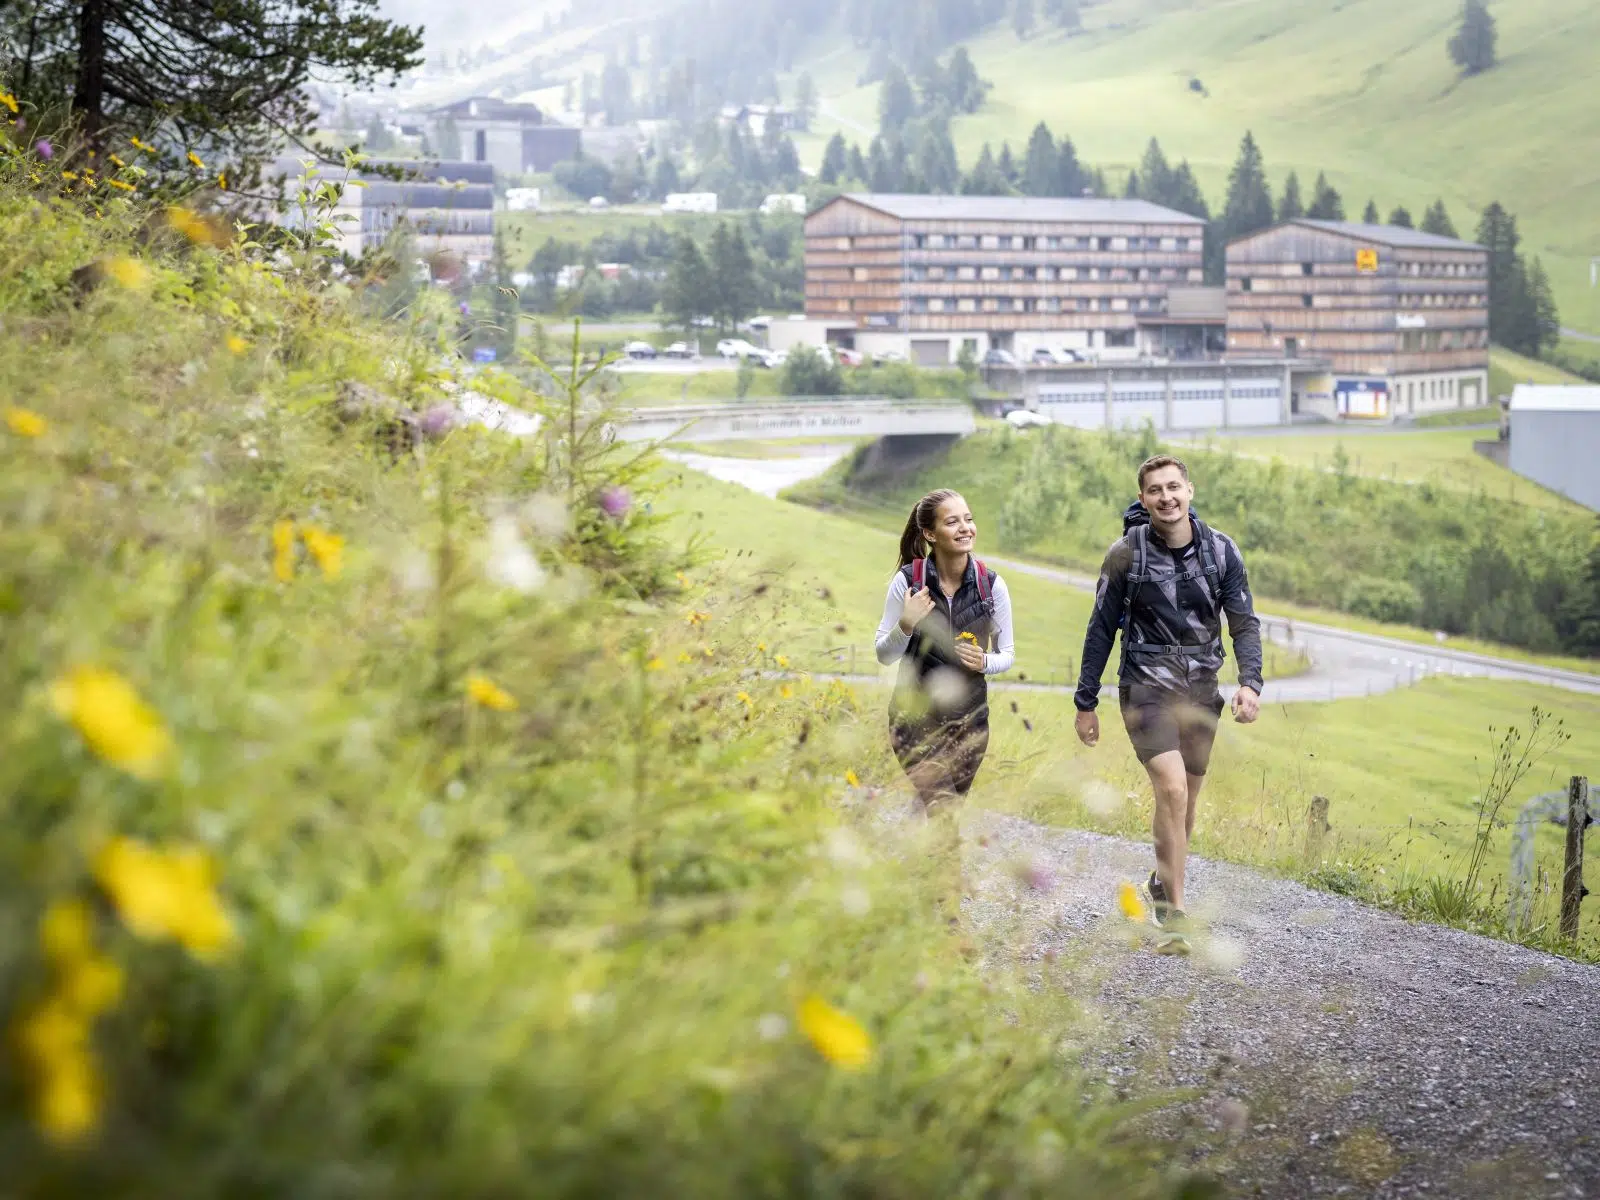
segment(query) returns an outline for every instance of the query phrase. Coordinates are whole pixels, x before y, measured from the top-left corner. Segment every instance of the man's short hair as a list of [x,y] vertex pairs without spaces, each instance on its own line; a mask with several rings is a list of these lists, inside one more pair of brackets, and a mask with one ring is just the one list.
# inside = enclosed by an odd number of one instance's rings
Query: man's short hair
[[1148,473],[1167,467],[1177,467],[1185,481],[1189,481],[1189,473],[1185,463],[1174,456],[1162,454],[1147,459],[1140,467],[1138,473],[1138,486],[1141,493]]

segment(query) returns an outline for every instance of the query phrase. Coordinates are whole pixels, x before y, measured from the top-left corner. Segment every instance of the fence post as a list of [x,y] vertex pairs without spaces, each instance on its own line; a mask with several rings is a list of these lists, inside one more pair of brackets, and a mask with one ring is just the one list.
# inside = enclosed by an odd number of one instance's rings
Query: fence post
[[1587,801],[1588,786],[1586,777],[1573,776],[1569,781],[1564,871],[1560,915],[1560,931],[1563,938],[1569,941],[1577,940],[1581,899],[1588,894],[1582,879],[1583,851],[1585,830],[1591,819]]

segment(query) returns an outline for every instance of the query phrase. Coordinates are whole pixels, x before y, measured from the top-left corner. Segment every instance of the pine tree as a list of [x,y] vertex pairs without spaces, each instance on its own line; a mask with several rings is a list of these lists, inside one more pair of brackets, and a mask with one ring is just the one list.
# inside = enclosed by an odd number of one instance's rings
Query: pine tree
[[793,105],[796,123],[801,130],[809,130],[816,113],[817,100],[814,82],[809,72],[803,72],[796,82],[795,96]]
[[899,133],[916,113],[916,98],[910,82],[903,69],[892,63],[880,87],[879,106],[880,133]]
[[1369,199],[1362,216],[1362,223],[1373,225],[1381,224],[1381,215],[1374,199]]
[[678,192],[682,186],[677,165],[669,153],[662,153],[655,166],[652,184],[652,194],[657,201],[663,199],[669,194]]
[[1482,213],[1476,237],[1477,242],[1489,250],[1489,319],[1491,336],[1498,343],[1514,349],[1522,342],[1531,325],[1525,318],[1526,282],[1518,249],[1520,239],[1515,220],[1498,202],[1493,202]]
[[1012,23],[1013,31],[1019,39],[1026,40],[1032,34],[1034,27],[1034,10],[1032,0],[1013,0],[1012,15]]
[[921,134],[915,158],[915,169],[924,188],[929,192],[937,194],[953,194],[960,191],[962,176],[948,121],[930,121]]
[[944,70],[945,94],[954,108],[963,113],[976,113],[982,106],[991,85],[980,77],[965,46],[958,46],[952,54],[949,64]]
[[1526,285],[1528,311],[1527,317],[1530,328],[1529,346],[1533,355],[1537,356],[1559,344],[1561,335],[1560,317],[1547,274],[1539,258],[1535,257],[1527,268]]
[[826,146],[818,177],[821,182],[828,185],[837,185],[848,171],[848,149],[841,133],[836,132],[829,141]]
[[962,189],[965,194],[974,195],[1005,195],[1010,190],[1000,170],[990,145],[985,142],[973,168],[964,182]]
[[1448,43],[1450,59],[1468,76],[1491,69],[1497,63],[1496,50],[1497,32],[1495,23],[1483,0],[1464,0],[1459,27]]
[[1005,180],[1009,188],[1014,188],[1019,178],[1019,172],[1009,142],[1002,143],[1002,148],[996,164],[1000,173]]
[[1283,192],[1278,204],[1277,217],[1279,222],[1286,222],[1306,216],[1297,173],[1291,170],[1285,180]]
[[1274,205],[1266,179],[1262,155],[1251,133],[1247,132],[1241,143],[1238,156],[1230,172],[1227,195],[1210,251],[1212,260],[1208,265],[1208,274],[1214,281],[1222,278],[1227,243],[1270,226],[1274,223]]
[[1210,217],[1209,207],[1188,162],[1184,159],[1173,173],[1168,205],[1178,211],[1209,221]]
[[1442,199],[1438,199],[1426,211],[1421,227],[1422,232],[1450,238],[1460,237],[1449,216]]
[[1123,188],[1123,199],[1137,199],[1142,197],[1141,182],[1138,170],[1134,169],[1129,172]]
[[1333,221],[1344,221],[1345,211],[1342,199],[1338,191],[1331,186],[1324,173],[1319,172],[1313,190],[1313,198],[1306,215],[1313,219]]
[[1386,223],[1392,227],[1413,228],[1414,224],[1412,216],[1409,211],[1402,205],[1397,205],[1390,214]]
[[693,238],[684,233],[678,240],[662,295],[661,305],[669,326],[692,334],[696,317],[711,315],[715,302],[712,292],[712,278],[705,259]]
[[1038,197],[1056,195],[1059,181],[1059,162],[1057,148],[1053,137],[1046,124],[1041,121],[1032,132],[1026,150],[1021,179],[1020,190],[1026,195]]
[[1069,135],[1063,135],[1058,145],[1057,181],[1055,190],[1052,194],[1065,197],[1077,197],[1082,195],[1087,182],[1084,171],[1078,158],[1074,144]]
[[1157,139],[1152,137],[1147,145],[1136,172],[1138,188],[1134,194],[1158,204],[1172,206],[1174,189],[1173,171]]
[[869,167],[858,143],[852,143],[849,151],[846,178],[865,185],[869,184],[870,176]]
[[741,227],[723,221],[713,230],[708,257],[712,281],[712,313],[721,328],[732,330],[753,313],[756,300],[756,282],[754,260]]

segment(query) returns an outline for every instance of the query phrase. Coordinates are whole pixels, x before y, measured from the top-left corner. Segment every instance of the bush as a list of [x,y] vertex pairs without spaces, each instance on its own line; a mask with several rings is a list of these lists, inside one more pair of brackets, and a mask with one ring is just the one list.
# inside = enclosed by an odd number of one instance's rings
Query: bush
[[18,1196],[861,1195],[1162,1196],[1160,1145],[1131,1137],[1060,1050],[1068,1025],[1059,996],[968,970],[939,926],[915,833],[856,835],[838,805],[846,770],[886,779],[880,714],[863,715],[849,691],[775,680],[760,637],[781,590],[695,566],[658,512],[663,470],[605,438],[604,414],[581,392],[544,397],[491,370],[473,375],[474,390],[541,415],[539,431],[524,440],[451,421],[455,311],[445,293],[428,289],[395,325],[377,325],[299,249],[278,264],[248,246],[193,245],[147,210],[109,195],[98,218],[45,163],[0,157],[0,387],[30,404],[0,412],[0,692],[12,703],[0,731],[0,1011],[27,1068],[0,1083],[7,1192]]
[[841,371],[835,363],[825,358],[812,347],[801,345],[791,349],[782,369],[780,387],[783,394],[789,396],[833,396],[843,394],[845,389]]
[[1416,620],[1421,608],[1421,598],[1416,587],[1406,580],[1357,576],[1347,584],[1340,599],[1340,607],[1345,611],[1387,623],[1408,624]]

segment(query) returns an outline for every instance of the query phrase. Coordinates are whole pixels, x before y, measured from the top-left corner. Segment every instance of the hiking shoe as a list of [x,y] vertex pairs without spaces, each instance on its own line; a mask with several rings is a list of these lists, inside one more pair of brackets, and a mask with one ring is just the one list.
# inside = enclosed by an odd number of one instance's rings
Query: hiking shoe
[[1188,956],[1191,952],[1191,945],[1188,933],[1188,921],[1185,912],[1169,907],[1163,924],[1164,934],[1158,941],[1155,948],[1156,953],[1165,955]]
[[1153,870],[1141,888],[1147,907],[1149,922],[1157,928],[1163,928],[1173,910],[1163,884]]

